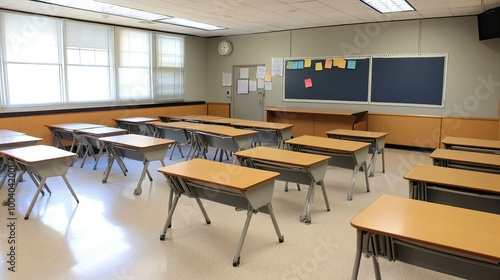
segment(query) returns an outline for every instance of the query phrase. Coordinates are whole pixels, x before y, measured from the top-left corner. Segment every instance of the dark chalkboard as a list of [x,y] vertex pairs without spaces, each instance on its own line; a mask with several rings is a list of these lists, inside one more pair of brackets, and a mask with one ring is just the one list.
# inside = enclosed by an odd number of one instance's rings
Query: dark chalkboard
[[394,103],[428,105],[443,105],[443,100],[445,69],[445,57],[393,57],[379,58],[373,57],[372,63],[371,102]]
[[[336,66],[320,71],[315,71],[315,64],[318,62],[322,63],[324,68],[325,59],[312,59],[311,67],[299,69],[285,69],[284,100],[314,100],[318,101],[322,100],[347,101],[353,101],[368,102],[369,74],[369,70],[370,58],[363,59],[353,59],[356,65],[354,69],[342,69]],[[307,88],[305,85],[305,80],[311,78],[312,87]],[[305,59],[291,59],[292,62],[303,61]]]
[[[316,70],[314,66],[318,62],[324,63],[326,59],[312,58],[311,67],[307,68],[297,67],[293,69],[286,67],[288,62],[303,62],[306,58],[295,58],[285,59],[284,94],[284,101],[339,102],[357,103],[357,102],[419,106],[443,106],[446,71],[446,54],[433,54],[425,55],[420,54],[412,56],[408,55],[402,56],[395,55],[373,56],[358,58],[346,58],[347,61],[356,60],[356,69],[343,69],[335,66],[330,69]],[[312,87],[305,87],[305,79],[311,79]]]

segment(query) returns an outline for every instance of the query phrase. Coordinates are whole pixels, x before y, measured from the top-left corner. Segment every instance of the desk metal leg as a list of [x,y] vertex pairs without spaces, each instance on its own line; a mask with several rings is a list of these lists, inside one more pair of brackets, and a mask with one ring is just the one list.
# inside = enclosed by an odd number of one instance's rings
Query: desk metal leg
[[361,259],[363,243],[363,233],[361,230],[357,230],[356,235],[357,242],[356,245],[356,252],[354,264],[353,271],[352,275],[351,280],[357,280],[358,276]]
[[347,200],[352,200],[353,195],[353,191],[355,184],[356,177],[357,171],[361,168],[359,167],[363,168],[364,173],[365,177],[365,181],[367,190],[368,193],[370,191],[369,186],[369,182],[368,178],[369,178],[366,162],[362,162],[364,163],[359,164],[354,167],[351,182],[351,184],[348,195],[347,196]]
[[140,195],[142,192],[142,188],[141,186],[147,172],[148,176],[150,176],[148,169],[149,163],[149,162],[150,161],[146,161],[144,164],[144,166],[136,188],[134,191],[134,195]]
[[315,183],[311,182],[306,198],[305,202],[300,218],[300,222],[307,223],[307,224],[311,223],[311,210],[313,203],[315,188]]
[[236,253],[233,259],[233,266],[235,267],[239,265],[240,263],[240,255],[242,248],[249,226],[253,213],[253,209],[248,209],[247,213],[247,217],[237,248]]
[[281,233],[275,216],[273,208],[271,203],[270,201],[267,205],[268,210],[271,217],[272,221],[273,224],[278,237],[279,243],[283,243],[284,241],[284,237]]
[[319,182],[321,186],[325,202],[327,210],[328,211],[330,211],[330,206],[326,190],[323,179],[322,181]]
[[65,182],[68,188],[75,199],[77,203],[79,203],[79,199],[78,199],[76,194],[70,184],[65,175],[61,175],[61,176]]
[[173,201],[171,201],[171,205],[169,208],[167,219],[164,226],[163,230],[160,236],[160,240],[165,240],[165,237],[167,229],[170,227],[172,219],[173,214],[181,194],[179,193],[175,193],[175,196],[173,197]]
[[24,219],[26,220],[28,219],[34,205],[38,196],[40,193],[42,189],[45,184],[46,178],[42,178],[39,184],[34,196],[33,197],[26,214]]

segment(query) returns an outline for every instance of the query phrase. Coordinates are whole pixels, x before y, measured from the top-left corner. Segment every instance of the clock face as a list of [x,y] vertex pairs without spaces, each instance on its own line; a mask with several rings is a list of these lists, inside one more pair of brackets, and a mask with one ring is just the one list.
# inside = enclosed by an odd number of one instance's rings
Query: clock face
[[229,55],[231,53],[232,49],[231,43],[228,41],[221,41],[218,46],[218,51],[220,55]]

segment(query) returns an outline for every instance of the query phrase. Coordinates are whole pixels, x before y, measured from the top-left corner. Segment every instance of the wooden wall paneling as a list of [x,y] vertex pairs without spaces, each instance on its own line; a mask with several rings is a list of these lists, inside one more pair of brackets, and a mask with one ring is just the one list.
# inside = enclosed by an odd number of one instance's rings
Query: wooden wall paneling
[[230,104],[228,103],[207,103],[207,115],[213,116],[217,116],[229,118],[230,116]]
[[440,143],[441,127],[441,117],[433,116],[401,115],[375,114],[369,114],[368,119],[368,130],[371,131],[385,132],[389,133],[386,139],[386,144],[391,144],[427,148],[438,148]]
[[[494,140],[498,140],[498,135],[499,123],[497,119],[491,119],[469,118],[447,117],[443,117],[442,120],[441,139],[443,139],[447,136],[453,136],[462,137],[483,139]],[[442,144],[441,147],[445,147]]]
[[328,115],[320,114],[316,114],[314,122],[314,135],[317,136],[326,137],[326,132],[335,129],[352,129],[352,123],[354,123],[356,118],[354,116]]
[[266,120],[270,122],[287,123],[293,124],[292,133],[292,137],[297,137],[303,135],[314,135],[314,114],[289,113],[267,111],[267,116]]

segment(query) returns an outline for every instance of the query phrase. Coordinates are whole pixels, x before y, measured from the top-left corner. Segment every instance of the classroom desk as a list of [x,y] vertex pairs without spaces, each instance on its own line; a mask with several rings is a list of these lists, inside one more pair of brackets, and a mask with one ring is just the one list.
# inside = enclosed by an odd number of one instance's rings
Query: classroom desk
[[144,123],[148,122],[155,121],[159,120],[155,118],[143,117],[129,117],[125,118],[120,118],[114,119],[115,122],[119,128],[125,129],[130,133],[134,133],[136,134],[152,136],[154,132],[155,131],[150,131],[146,124]]
[[25,133],[11,130],[5,129],[0,129],[0,137],[16,136],[19,135],[25,135]]
[[23,173],[27,172],[30,177],[36,185],[37,189],[33,198],[25,215],[25,219],[28,219],[34,205],[44,185],[50,193],[50,191],[46,185],[47,178],[61,176],[78,204],[79,203],[78,199],[69,182],[65,176],[72,162],[76,159],[77,155],[73,153],[51,146],[39,145],[35,145],[31,146],[0,151],[1,154],[9,160],[13,160],[20,172],[16,178],[14,189],[16,188],[21,178]]
[[[352,276],[353,280],[357,279],[362,253],[372,257],[376,279],[381,279],[378,257],[383,257],[391,261],[399,261],[467,279],[500,279],[500,239],[498,235],[500,231],[500,215],[434,203],[386,195],[382,195],[352,219],[351,224],[357,231],[357,239],[356,254]],[[411,279],[418,276],[401,275],[401,277]]]
[[145,123],[149,126],[153,126],[155,133],[154,137],[162,138],[167,139],[174,140],[175,142],[171,147],[172,151],[170,156],[170,160],[171,160],[176,147],[178,149],[182,157],[184,158],[180,145],[184,144],[188,144],[190,141],[190,136],[186,129],[191,123],[181,121],[167,122],[158,121]]
[[[186,127],[187,130],[191,132],[191,138],[193,141],[192,156],[200,154],[204,157],[206,147],[212,147],[220,150],[220,156],[219,161],[222,161],[223,151],[235,152],[241,150],[248,149],[251,145],[254,137],[258,132],[252,130],[232,128],[227,126],[215,125],[198,123],[194,123]],[[192,157],[189,154],[188,159]]]
[[[95,159],[95,163],[92,170],[96,170],[97,165],[102,154],[104,149],[104,144],[98,138],[110,136],[127,134],[127,130],[119,128],[103,126],[103,127],[92,128],[79,130],[74,131],[76,134],[80,135],[80,144],[77,151],[77,155],[79,149],[86,148],[83,157],[82,162],[80,167],[83,167],[86,159],[89,154],[93,155]],[[96,157],[93,151],[93,147],[97,147],[99,151]]]
[[193,198],[197,201],[203,215],[207,224],[211,222],[204,208],[200,198],[243,209],[247,209],[247,217],[241,235],[233,261],[233,266],[238,266],[240,263],[240,254],[251,219],[253,214],[260,212],[269,213],[280,243],[284,242],[284,238],[280,231],[271,203],[273,194],[275,178],[279,176],[279,173],[268,171],[255,169],[201,159],[194,159],[158,169],[160,173],[164,174],[171,188],[168,215],[160,239],[164,241],[167,229],[171,226],[172,218],[178,201],[181,195]]
[[278,123],[258,121],[248,120],[241,120],[230,123],[233,126],[239,128],[250,129],[255,130],[260,133],[255,136],[254,143],[270,143],[282,148],[284,141],[292,138],[292,132],[293,124]]
[[106,183],[112,167],[114,160],[118,162],[125,176],[127,171],[123,169],[124,165],[121,157],[142,161],[144,165],[136,188],[133,193],[139,196],[142,192],[141,184],[146,174],[147,174],[151,182],[153,177],[149,174],[148,167],[150,162],[157,160],[161,162],[162,166],[165,166],[164,159],[169,148],[175,141],[167,139],[161,139],[148,136],[133,134],[121,135],[98,138],[100,141],[104,143],[105,147],[108,152],[108,162],[106,170],[105,170],[102,182]]
[[500,173],[500,156],[495,154],[480,153],[474,152],[464,151],[445,149],[435,149],[430,155],[433,161],[433,164],[439,166],[454,168],[470,170],[493,173]]
[[296,137],[304,135],[324,136],[324,132],[335,128],[352,129],[359,124],[367,120],[368,111],[362,110],[338,110],[330,109],[308,108],[284,107],[268,106],[265,108],[266,112],[266,120],[270,122],[287,123],[291,123],[295,125],[294,127],[293,136]]
[[444,144],[445,149],[451,149],[467,151],[480,152],[487,153],[500,154],[500,141],[496,140],[477,139],[473,138],[458,137],[446,136],[442,141],[443,146]]
[[500,214],[500,174],[496,174],[474,171],[449,168],[430,165],[419,164],[415,166],[403,176],[409,183],[409,198],[444,204],[454,206]]
[[194,122],[203,123],[203,122],[221,118],[221,119],[224,118],[219,116],[201,115],[163,115],[158,117],[165,122],[177,121]]
[[[0,137],[0,150],[5,150],[36,145],[38,142],[44,140],[41,138],[35,137],[23,134],[14,135],[15,133],[10,136],[6,136]],[[2,179],[0,183],[0,189],[1,189],[7,177],[8,170],[6,170]],[[2,164],[9,164],[8,159],[4,157]],[[9,133],[3,134],[8,135]],[[1,166],[4,167],[5,165]]]
[[51,132],[54,136],[53,141],[53,145],[60,148],[65,149],[62,143],[62,140],[67,140],[72,142],[71,146],[69,151],[72,151],[78,140],[78,137],[75,137],[75,131],[78,130],[92,128],[105,126],[100,124],[78,123],[63,123],[61,124],[57,124],[45,125]]
[[330,212],[330,207],[323,179],[326,173],[328,162],[330,157],[326,156],[311,154],[266,147],[257,147],[234,153],[237,164],[248,167],[277,172],[281,175],[275,179],[290,182],[294,182],[298,184],[308,184],[309,188],[300,218],[300,222],[307,223],[311,223],[311,210],[314,199],[315,186],[318,182],[321,186],[327,209]]
[[353,170],[350,187],[347,196],[347,200],[352,200],[353,192],[357,173],[360,168],[362,168],[365,174],[365,179],[367,192],[369,192],[368,168],[366,163],[370,146],[370,144],[361,142],[342,140],[316,136],[304,135],[285,141],[285,144],[289,146],[291,150],[325,155],[330,156],[329,165]]
[[385,174],[385,159],[384,150],[386,139],[388,133],[382,132],[363,131],[357,130],[335,129],[326,132],[327,136],[330,138],[346,140],[358,141],[367,142],[371,143],[370,152],[372,155],[368,169],[370,169],[370,177],[374,176],[375,169],[377,157],[379,153],[382,155],[382,169]]

